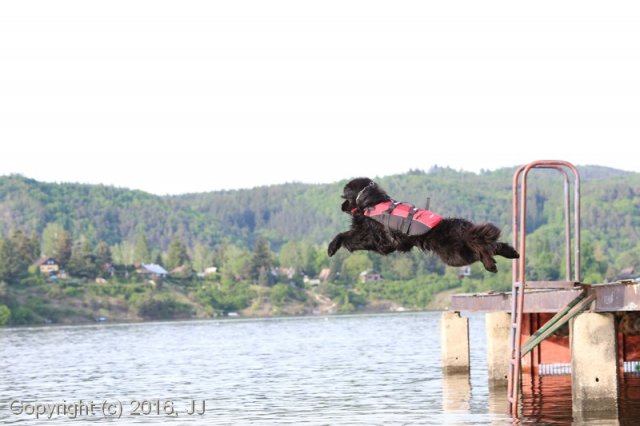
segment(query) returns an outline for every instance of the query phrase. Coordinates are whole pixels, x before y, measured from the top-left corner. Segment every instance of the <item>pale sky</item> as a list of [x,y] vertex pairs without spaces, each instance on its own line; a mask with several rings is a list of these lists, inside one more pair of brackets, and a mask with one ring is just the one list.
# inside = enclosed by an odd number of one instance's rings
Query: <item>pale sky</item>
[[383,176],[437,165],[473,171],[519,165],[538,159],[562,159],[578,165],[595,164],[640,172],[640,2],[487,1],[332,1],[280,0],[184,1],[133,0],[115,1],[4,0],[0,4],[0,175],[16,173],[47,182],[101,183],[165,194],[244,188],[289,182],[326,183],[357,176]]

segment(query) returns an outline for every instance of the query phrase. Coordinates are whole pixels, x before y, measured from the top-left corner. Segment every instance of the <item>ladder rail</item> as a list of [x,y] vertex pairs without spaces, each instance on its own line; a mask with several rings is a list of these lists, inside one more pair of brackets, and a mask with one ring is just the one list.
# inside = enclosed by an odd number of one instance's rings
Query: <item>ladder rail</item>
[[[519,353],[520,347],[520,331],[517,326],[522,324],[521,311],[518,307],[520,297],[522,281],[519,276],[519,265],[524,259],[524,253],[520,252],[520,257],[513,260],[512,267],[512,297],[510,335],[510,356],[508,368],[508,376],[507,397],[512,416],[517,415],[520,370],[521,366]],[[512,202],[512,235],[513,247],[519,247],[519,235],[518,231],[519,221],[518,207],[519,191],[519,177],[526,166],[524,165],[517,169],[514,175],[512,186],[512,191],[513,195]]]
[[519,322],[516,317],[518,311],[516,307],[518,302],[520,283],[515,281],[512,288],[511,309],[510,340],[510,361],[508,367],[508,374],[507,393],[510,404],[512,404],[514,400],[514,391],[517,392],[518,386],[517,381],[519,377],[519,371],[520,363],[513,362],[516,358],[515,349],[520,344],[516,344],[517,333],[516,328],[516,324]]
[[533,168],[554,169],[561,173],[563,178],[565,225],[566,280],[571,282],[571,222],[570,213],[571,207],[569,177],[566,168],[573,172],[574,180],[574,254],[573,282],[579,282],[580,278],[580,178],[577,169],[569,162],[558,160],[539,160],[520,167],[516,171],[513,178],[513,197],[512,201],[513,215],[513,246],[519,248],[520,258],[513,261],[512,274],[513,278],[510,341],[510,361],[508,371],[508,399],[512,416],[517,416],[520,385],[522,349],[522,319],[526,286],[525,273],[526,243],[527,175]]

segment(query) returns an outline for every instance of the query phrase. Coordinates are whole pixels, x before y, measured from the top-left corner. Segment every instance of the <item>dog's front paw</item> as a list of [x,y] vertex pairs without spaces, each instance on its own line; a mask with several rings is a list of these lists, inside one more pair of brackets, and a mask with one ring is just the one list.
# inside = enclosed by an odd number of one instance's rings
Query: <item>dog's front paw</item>
[[338,250],[341,246],[341,241],[340,237],[335,237],[331,242],[328,247],[328,253],[329,257],[332,257]]

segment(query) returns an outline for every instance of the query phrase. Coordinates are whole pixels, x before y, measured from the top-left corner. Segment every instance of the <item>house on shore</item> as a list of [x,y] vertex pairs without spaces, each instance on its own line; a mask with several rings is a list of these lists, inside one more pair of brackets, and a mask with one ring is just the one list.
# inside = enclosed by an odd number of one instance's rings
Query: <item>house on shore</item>
[[167,277],[168,273],[162,266],[155,264],[141,264],[139,268],[136,270],[137,274],[150,276],[152,278],[162,278]]
[[56,274],[60,270],[58,262],[54,258],[46,256],[43,256],[37,260],[34,264],[39,267],[40,272],[45,275]]
[[378,272],[373,270],[365,270],[360,273],[359,278],[360,282],[364,283],[377,282],[381,281],[384,279],[382,275]]

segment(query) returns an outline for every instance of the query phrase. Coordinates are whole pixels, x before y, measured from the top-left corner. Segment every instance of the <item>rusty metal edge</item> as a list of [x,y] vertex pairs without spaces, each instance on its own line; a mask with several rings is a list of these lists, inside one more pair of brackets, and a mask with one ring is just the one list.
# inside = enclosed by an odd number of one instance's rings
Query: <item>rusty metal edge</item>
[[[589,287],[596,297],[595,303],[591,310],[597,312],[634,311],[640,311],[640,283],[628,283],[616,282],[612,283],[595,284]],[[450,310],[460,311],[483,312],[500,311],[511,312],[511,292],[489,292],[487,293],[465,294],[452,295]],[[581,289],[568,289],[566,290],[537,290],[527,291],[523,312],[530,313],[556,312],[564,307],[580,293]]]

